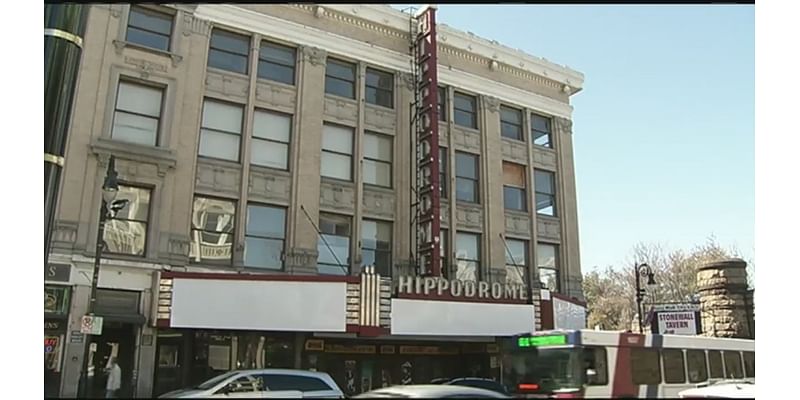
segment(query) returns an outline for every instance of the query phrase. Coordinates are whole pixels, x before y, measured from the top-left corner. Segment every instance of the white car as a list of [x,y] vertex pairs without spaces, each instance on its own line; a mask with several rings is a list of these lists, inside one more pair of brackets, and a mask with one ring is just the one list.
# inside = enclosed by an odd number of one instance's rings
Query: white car
[[227,399],[236,398],[331,398],[340,399],[344,398],[344,394],[328,373],[301,370],[281,369],[262,369],[260,370],[240,370],[228,372],[210,379],[192,388],[177,390],[163,394],[158,398],[223,398]]
[[512,397],[490,390],[480,388],[465,386],[433,384],[425,385],[400,385],[374,390],[354,397],[355,399],[364,398],[471,398],[500,398],[511,399]]
[[703,398],[728,398],[732,399],[739,398],[755,398],[755,385],[753,382],[741,381],[730,381],[725,381],[715,382],[707,386],[681,391],[678,397],[687,399],[692,398],[700,399]]

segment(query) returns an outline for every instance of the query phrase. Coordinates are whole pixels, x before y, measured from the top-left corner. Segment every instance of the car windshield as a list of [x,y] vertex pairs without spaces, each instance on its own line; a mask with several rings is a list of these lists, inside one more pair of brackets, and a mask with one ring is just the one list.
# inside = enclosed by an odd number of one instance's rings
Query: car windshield
[[212,378],[202,383],[195,387],[195,389],[203,390],[207,390],[211,389],[217,385],[221,382],[238,373],[233,371],[232,371]]
[[519,391],[521,384],[529,385],[526,392],[538,392],[551,393],[556,390],[581,387],[581,379],[579,350],[574,348],[533,348],[529,349],[520,349],[509,355],[504,356],[503,363],[503,384],[513,393]]

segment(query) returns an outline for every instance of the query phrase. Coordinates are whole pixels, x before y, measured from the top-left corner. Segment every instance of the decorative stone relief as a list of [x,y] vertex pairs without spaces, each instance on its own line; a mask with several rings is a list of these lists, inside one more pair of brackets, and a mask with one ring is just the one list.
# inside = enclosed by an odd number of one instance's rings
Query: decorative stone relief
[[505,227],[506,232],[511,233],[518,235],[526,236],[530,237],[530,217],[526,215],[522,214],[511,213],[507,212],[505,215]]
[[400,72],[400,77],[402,81],[402,82],[409,91],[414,91],[415,87],[415,83],[414,76],[413,74],[404,72]]
[[249,88],[249,84],[248,79],[212,71],[208,71],[206,79],[206,89],[210,92],[216,93],[225,96],[239,99],[245,101],[247,97]]
[[123,61],[127,64],[135,66],[140,70],[140,74],[143,79],[147,79],[152,72],[156,71],[166,73],[168,69],[166,65],[153,62],[137,58],[126,56]]
[[499,110],[500,103],[499,99],[496,98],[491,96],[485,96],[485,103],[487,107],[488,110],[493,113],[497,113]]
[[325,65],[326,61],[327,53],[325,50],[312,46],[302,46],[301,49],[303,59],[313,65],[318,66]]
[[279,175],[271,172],[253,168],[251,171],[249,179],[249,193],[254,198],[259,197],[266,200],[278,200],[288,202],[290,197],[291,179],[289,176]]
[[365,124],[368,129],[393,135],[395,134],[397,117],[394,110],[389,110],[367,106],[365,114]]
[[348,122],[354,124],[358,121],[358,105],[354,102],[350,102],[339,99],[326,98],[324,104],[324,113],[326,117],[331,117],[341,121]]
[[338,210],[353,212],[355,205],[355,191],[353,187],[345,185],[328,182],[322,182],[320,186],[320,206]]
[[297,96],[294,89],[286,88],[278,85],[266,83],[258,83],[256,89],[256,99],[260,102],[265,102],[272,106],[285,107],[293,110],[295,106]]
[[572,134],[572,126],[573,124],[571,120],[565,118],[557,117],[556,119],[555,117],[556,127],[557,131],[561,133]]
[[72,249],[77,239],[77,235],[79,226],[77,222],[58,220],[55,225],[55,228],[52,234],[51,239],[52,247],[57,248],[61,248]]
[[395,213],[396,195],[392,192],[387,192],[375,190],[366,187],[363,192],[363,205],[365,213],[372,215],[393,218]]
[[561,240],[561,228],[560,223],[558,219],[552,219],[539,216],[537,219],[537,226],[538,234],[539,238],[542,238],[559,241]]
[[459,227],[463,226],[464,227],[476,229],[483,229],[483,213],[481,207],[466,206],[462,205],[457,205],[456,214],[456,223]]
[[[187,25],[191,32],[205,36],[209,36],[211,30],[211,26],[210,22],[202,19],[191,16],[187,16],[191,18],[184,18],[185,30]],[[189,36],[185,31],[184,30],[184,35]]]
[[[441,225],[446,227],[451,225],[450,224],[450,211],[449,204],[440,204],[440,217]],[[446,199],[442,199],[442,202],[446,201]]]
[[553,171],[557,170],[557,155],[555,151],[551,150],[547,150],[538,148],[534,145],[533,152],[534,167],[548,170]]
[[119,5],[111,4],[113,5],[109,5],[110,14],[113,18],[117,18],[117,19],[121,16],[122,10],[123,5]]
[[505,139],[502,139],[502,152],[504,160],[512,161],[519,164],[526,165],[528,164],[528,157],[527,152],[528,148],[525,143],[520,143]]
[[238,198],[241,179],[241,171],[234,167],[223,166],[200,161],[197,165],[196,185],[198,189],[202,189],[210,193],[221,193],[233,196]]
[[294,272],[307,273],[315,273],[317,268],[316,265],[317,263],[318,253],[317,249],[291,248],[284,253],[284,262],[287,270]]
[[191,240],[189,236],[181,235],[169,234],[167,241],[167,251],[171,259],[179,259],[183,260],[188,261],[189,252],[189,248],[191,244]]
[[453,135],[453,140],[455,144],[457,149],[462,149],[471,150],[475,152],[480,152],[481,148],[481,136],[477,133],[465,131],[457,127],[453,127],[452,133]]

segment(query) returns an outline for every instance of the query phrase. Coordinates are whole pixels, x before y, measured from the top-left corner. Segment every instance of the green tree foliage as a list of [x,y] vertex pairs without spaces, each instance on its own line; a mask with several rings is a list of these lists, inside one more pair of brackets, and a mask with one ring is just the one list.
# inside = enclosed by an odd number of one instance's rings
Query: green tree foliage
[[[637,316],[637,305],[635,299],[635,286],[636,278],[633,266],[646,262],[654,272],[656,285],[646,286],[647,278],[642,278],[641,283],[646,290],[644,304],[670,302],[691,302],[696,292],[696,274],[699,267],[709,262],[731,258],[741,258],[740,254],[736,248],[726,249],[719,245],[715,238],[711,236],[705,243],[696,246],[689,251],[680,250],[668,251],[660,244],[647,244],[641,243],[634,246],[630,255],[624,265],[606,267],[604,270],[596,270],[585,275],[583,281],[583,288],[588,306],[588,327],[593,328],[598,325],[605,330],[620,330],[635,329]],[[748,263],[748,280],[752,288],[754,280],[754,265],[751,259]]]

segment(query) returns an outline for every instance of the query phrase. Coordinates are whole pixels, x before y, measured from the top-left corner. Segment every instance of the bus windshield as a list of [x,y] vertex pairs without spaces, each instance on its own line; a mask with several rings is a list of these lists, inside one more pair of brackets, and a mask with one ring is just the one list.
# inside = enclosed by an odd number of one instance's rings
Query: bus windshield
[[503,359],[503,383],[513,393],[549,393],[562,389],[577,389],[581,387],[582,381],[580,350],[576,348],[531,348],[527,349],[518,349],[510,354],[506,354]]

